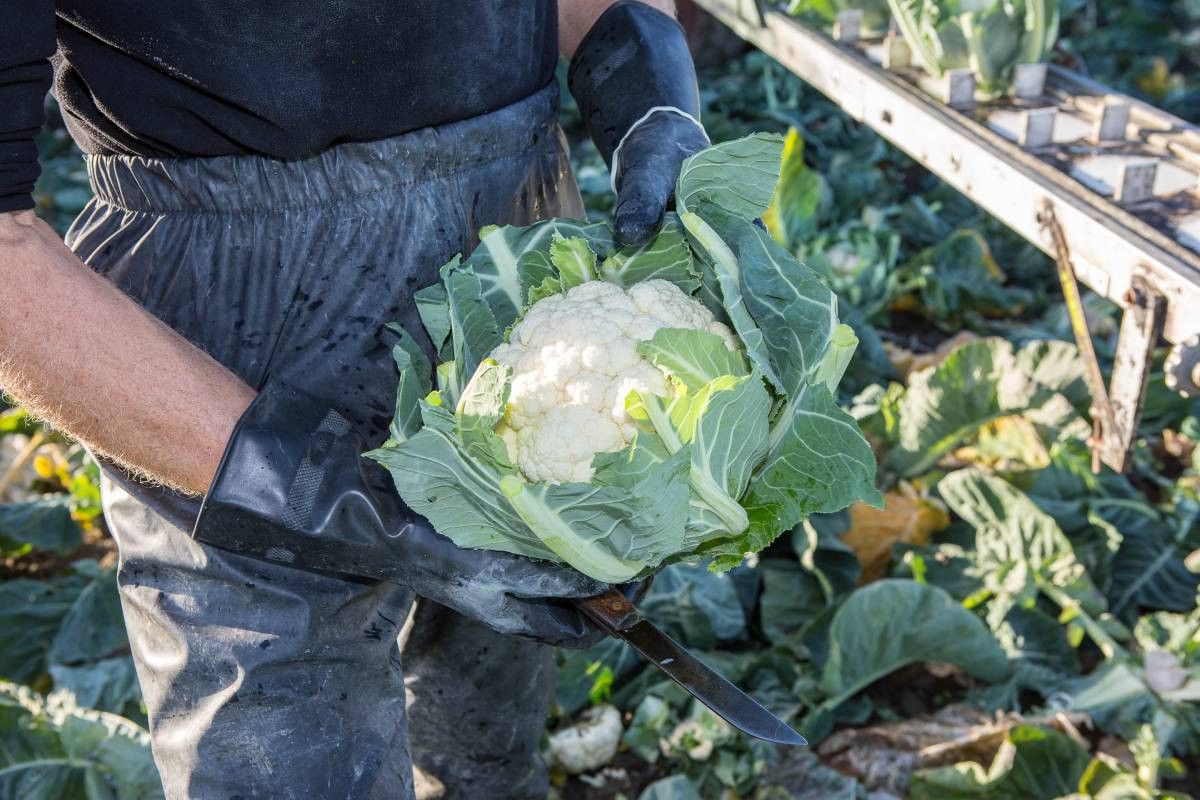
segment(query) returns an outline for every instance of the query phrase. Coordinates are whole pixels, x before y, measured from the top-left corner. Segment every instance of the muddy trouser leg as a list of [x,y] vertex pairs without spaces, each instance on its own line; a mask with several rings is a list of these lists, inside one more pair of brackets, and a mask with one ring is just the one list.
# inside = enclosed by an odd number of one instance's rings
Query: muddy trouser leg
[[[122,605],[149,718],[154,753],[169,798],[412,798],[411,732],[417,761],[455,797],[533,797],[546,783],[537,751],[552,680],[545,648],[495,635],[446,611],[420,614],[402,654],[397,639],[413,600],[407,588],[310,573],[226,553],[194,542],[187,534],[197,510],[196,501],[143,485],[106,466],[103,486],[106,515],[119,547]],[[412,298],[413,291],[434,282],[439,265],[475,244],[475,232],[485,224],[524,224],[548,215],[580,215],[582,209],[555,118],[556,87],[475,119],[374,142],[338,145],[310,159],[286,162],[250,156],[186,159],[88,157],[95,196],[66,237],[84,261],[177,331],[255,387],[269,374],[333,403],[372,446],[386,438],[396,380],[385,323],[399,321],[429,350]],[[506,740],[502,755],[474,729],[451,742],[425,710],[453,719],[461,713]],[[413,725],[406,719],[404,674],[412,660]],[[382,490],[391,488],[382,470],[372,476]],[[507,702],[488,705],[501,692]]]
[[553,693],[554,664],[553,649],[501,635],[440,605],[418,599],[400,642],[409,696],[408,711],[412,740],[417,800],[480,798],[511,800],[544,800],[548,792],[548,776],[538,750]]

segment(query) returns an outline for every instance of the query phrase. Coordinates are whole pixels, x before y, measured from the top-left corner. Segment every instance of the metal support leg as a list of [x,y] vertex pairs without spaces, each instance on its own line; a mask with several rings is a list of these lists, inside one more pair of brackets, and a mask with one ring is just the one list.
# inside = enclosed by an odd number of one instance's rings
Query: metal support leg
[[1150,371],[1151,356],[1161,337],[1166,310],[1166,299],[1155,291],[1141,276],[1135,276],[1129,291],[1129,304],[1125,309],[1119,335],[1116,356],[1110,380],[1110,399],[1116,429],[1102,437],[1101,445],[1101,459],[1119,473],[1127,468],[1141,415]]
[[1102,463],[1121,473],[1128,469],[1144,401],[1152,354],[1162,334],[1167,305],[1166,299],[1141,276],[1133,277],[1122,322],[1110,384],[1106,386],[1085,317],[1079,288],[1066,240],[1051,203],[1047,201],[1039,215],[1039,220],[1053,237],[1064,298],[1075,339],[1085,363],[1085,377],[1092,395],[1093,436],[1090,442],[1093,455],[1092,471],[1099,472]]

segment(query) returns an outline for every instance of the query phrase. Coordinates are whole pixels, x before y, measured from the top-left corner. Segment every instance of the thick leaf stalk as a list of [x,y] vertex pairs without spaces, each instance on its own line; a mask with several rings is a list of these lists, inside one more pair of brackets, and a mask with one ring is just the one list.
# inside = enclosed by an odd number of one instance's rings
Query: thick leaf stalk
[[624,560],[585,540],[557,513],[543,502],[537,492],[515,475],[505,475],[500,482],[500,489],[516,513],[545,545],[568,564],[581,572],[599,580],[610,583],[624,583],[634,579],[644,568],[643,564]]
[[[734,535],[744,532],[749,524],[748,514],[741,505],[718,485],[711,475],[699,469],[696,465],[692,463],[689,473],[689,484],[699,500],[717,515],[728,532]],[[670,421],[669,415],[658,397],[650,395],[640,397],[650,423],[668,450],[673,454],[682,449],[683,443]]]

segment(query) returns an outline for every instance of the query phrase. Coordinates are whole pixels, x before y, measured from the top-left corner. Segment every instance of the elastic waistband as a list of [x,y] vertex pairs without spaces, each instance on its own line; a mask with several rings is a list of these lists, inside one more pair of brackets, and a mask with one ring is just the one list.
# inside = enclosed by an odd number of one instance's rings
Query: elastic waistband
[[302,209],[330,205],[457,173],[493,160],[513,156],[553,143],[557,122],[559,91],[555,81],[529,97],[502,108],[473,118],[374,141],[339,143],[307,159],[285,160],[249,155],[157,159],[133,156],[93,155],[86,157],[88,175],[97,199],[126,210],[155,212],[230,213],[252,211],[268,212]]

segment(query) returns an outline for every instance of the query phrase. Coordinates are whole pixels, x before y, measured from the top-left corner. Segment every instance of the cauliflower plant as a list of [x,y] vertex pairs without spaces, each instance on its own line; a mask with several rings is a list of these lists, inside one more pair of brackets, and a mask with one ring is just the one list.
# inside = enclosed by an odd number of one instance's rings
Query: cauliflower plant
[[638,354],[638,345],[663,328],[697,329],[719,335],[730,350],[738,350],[735,335],[704,306],[667,280],[652,279],[626,289],[596,279],[536,302],[513,328],[509,342],[494,349],[492,358],[513,370],[507,412],[497,431],[505,442],[510,457],[528,480],[553,483],[588,482],[593,477],[592,458],[599,452],[614,452],[631,444],[637,428],[625,409],[625,399],[631,390],[662,397],[670,395],[665,373]]
[[836,390],[858,340],[838,319],[836,298],[822,280],[757,225],[774,195],[782,141],[775,135],[756,135],[708,148],[685,161],[675,191],[676,205],[650,243],[622,247],[607,223],[562,219],[488,229],[469,256],[456,256],[441,267],[437,283],[416,292],[417,309],[440,363],[434,365],[405,326],[392,326],[399,377],[389,440],[367,455],[390,470],[402,501],[460,547],[492,549],[568,565],[598,580],[617,584],[646,576],[668,561],[705,558],[719,570],[733,567],[811,514],[835,512],[857,501],[883,502],[874,485],[876,459],[855,421],[838,406]]

